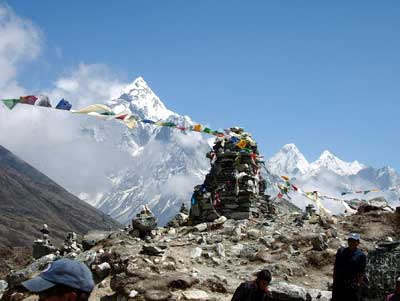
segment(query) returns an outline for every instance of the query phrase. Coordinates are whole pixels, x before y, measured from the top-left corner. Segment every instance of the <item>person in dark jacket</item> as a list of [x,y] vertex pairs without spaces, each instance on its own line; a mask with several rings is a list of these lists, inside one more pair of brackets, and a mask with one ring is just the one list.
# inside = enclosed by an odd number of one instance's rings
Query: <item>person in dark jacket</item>
[[400,277],[398,277],[396,281],[396,285],[395,292],[387,296],[386,301],[400,301]]
[[270,271],[266,269],[259,271],[255,280],[241,283],[240,285],[236,290],[231,300],[232,301],[265,301],[269,300],[270,295],[267,287],[271,281],[272,277]]
[[361,300],[361,293],[364,283],[363,283],[365,275],[366,263],[366,255],[361,250],[357,249],[360,242],[360,235],[357,233],[351,233],[348,237],[348,248],[341,247],[337,252],[334,267],[332,297],[332,301],[357,301]]

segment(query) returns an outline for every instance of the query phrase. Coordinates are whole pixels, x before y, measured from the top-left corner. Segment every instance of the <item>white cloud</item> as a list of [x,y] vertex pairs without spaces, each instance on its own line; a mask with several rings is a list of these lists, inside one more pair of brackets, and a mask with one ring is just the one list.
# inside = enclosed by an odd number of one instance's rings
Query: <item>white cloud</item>
[[24,89],[19,84],[17,80],[18,68],[24,63],[36,59],[40,53],[42,42],[42,35],[39,29],[33,25],[31,21],[22,18],[16,15],[12,9],[8,6],[0,4],[0,90],[0,97],[13,97],[16,95],[20,95],[25,93]]
[[47,92],[51,99],[57,100],[61,98],[64,98],[68,100],[77,108],[96,103],[103,103],[120,95],[122,90],[128,84],[124,83],[121,83],[117,76],[106,65],[100,64],[86,64],[82,63],[74,70],[68,74],[58,79],[54,82],[55,87]]

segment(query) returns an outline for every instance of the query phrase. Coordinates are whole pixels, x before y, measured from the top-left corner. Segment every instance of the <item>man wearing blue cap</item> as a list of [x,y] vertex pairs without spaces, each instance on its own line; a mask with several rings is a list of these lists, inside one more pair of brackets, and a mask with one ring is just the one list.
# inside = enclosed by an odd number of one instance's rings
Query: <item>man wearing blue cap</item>
[[348,237],[348,247],[346,248],[342,247],[337,251],[335,263],[334,267],[333,280],[332,301],[357,301],[361,300],[361,291],[364,279],[366,264],[366,255],[361,250],[357,249],[360,242],[360,235],[357,233],[350,233]]
[[[90,294],[94,287],[94,283],[91,271],[89,269],[86,265],[78,261],[69,259],[61,259],[51,263],[36,277],[21,283],[21,284],[27,291],[39,295],[39,301],[88,301]],[[16,296],[9,300],[21,300]]]

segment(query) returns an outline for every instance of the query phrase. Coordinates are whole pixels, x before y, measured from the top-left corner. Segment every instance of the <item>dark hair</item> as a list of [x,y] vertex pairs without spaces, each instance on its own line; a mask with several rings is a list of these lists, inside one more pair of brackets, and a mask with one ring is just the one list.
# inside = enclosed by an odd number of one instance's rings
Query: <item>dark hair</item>
[[90,294],[74,288],[60,284],[58,284],[44,291],[38,293],[39,295],[54,296],[61,296],[68,293],[74,292],[76,293],[78,297],[77,301],[87,301],[89,300],[89,296]]
[[272,277],[270,271],[266,269],[264,269],[259,272],[258,271],[257,278],[259,280],[264,280],[268,282],[269,284],[271,281]]

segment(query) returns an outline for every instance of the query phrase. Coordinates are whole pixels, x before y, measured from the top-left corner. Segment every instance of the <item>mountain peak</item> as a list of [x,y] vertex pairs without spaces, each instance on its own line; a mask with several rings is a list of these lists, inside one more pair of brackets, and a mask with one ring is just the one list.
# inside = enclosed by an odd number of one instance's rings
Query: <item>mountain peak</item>
[[142,118],[156,120],[166,120],[170,115],[177,115],[168,109],[160,99],[153,91],[142,77],[137,77],[131,84],[127,85],[123,91],[123,94],[118,98],[128,102],[129,102],[129,108],[131,112],[141,117]]
[[348,175],[357,174],[360,170],[364,168],[365,166],[361,164],[357,161],[350,162],[346,162],[336,157],[333,153],[328,150],[324,150],[320,156],[319,159],[314,162],[312,162],[310,166],[312,171],[318,171],[321,167],[332,171],[340,175]]
[[333,153],[328,150],[324,150],[321,154],[319,158],[320,159],[338,159]]
[[288,143],[290,144],[285,144],[282,148],[281,150],[284,152],[293,152],[300,153],[300,152],[296,145],[292,143]]
[[273,156],[268,160],[267,165],[268,167],[273,173],[281,175],[292,174],[298,174],[296,173],[304,174],[308,171],[309,167],[309,163],[303,155],[299,150],[295,144],[291,143],[283,146],[281,150],[279,151]]

